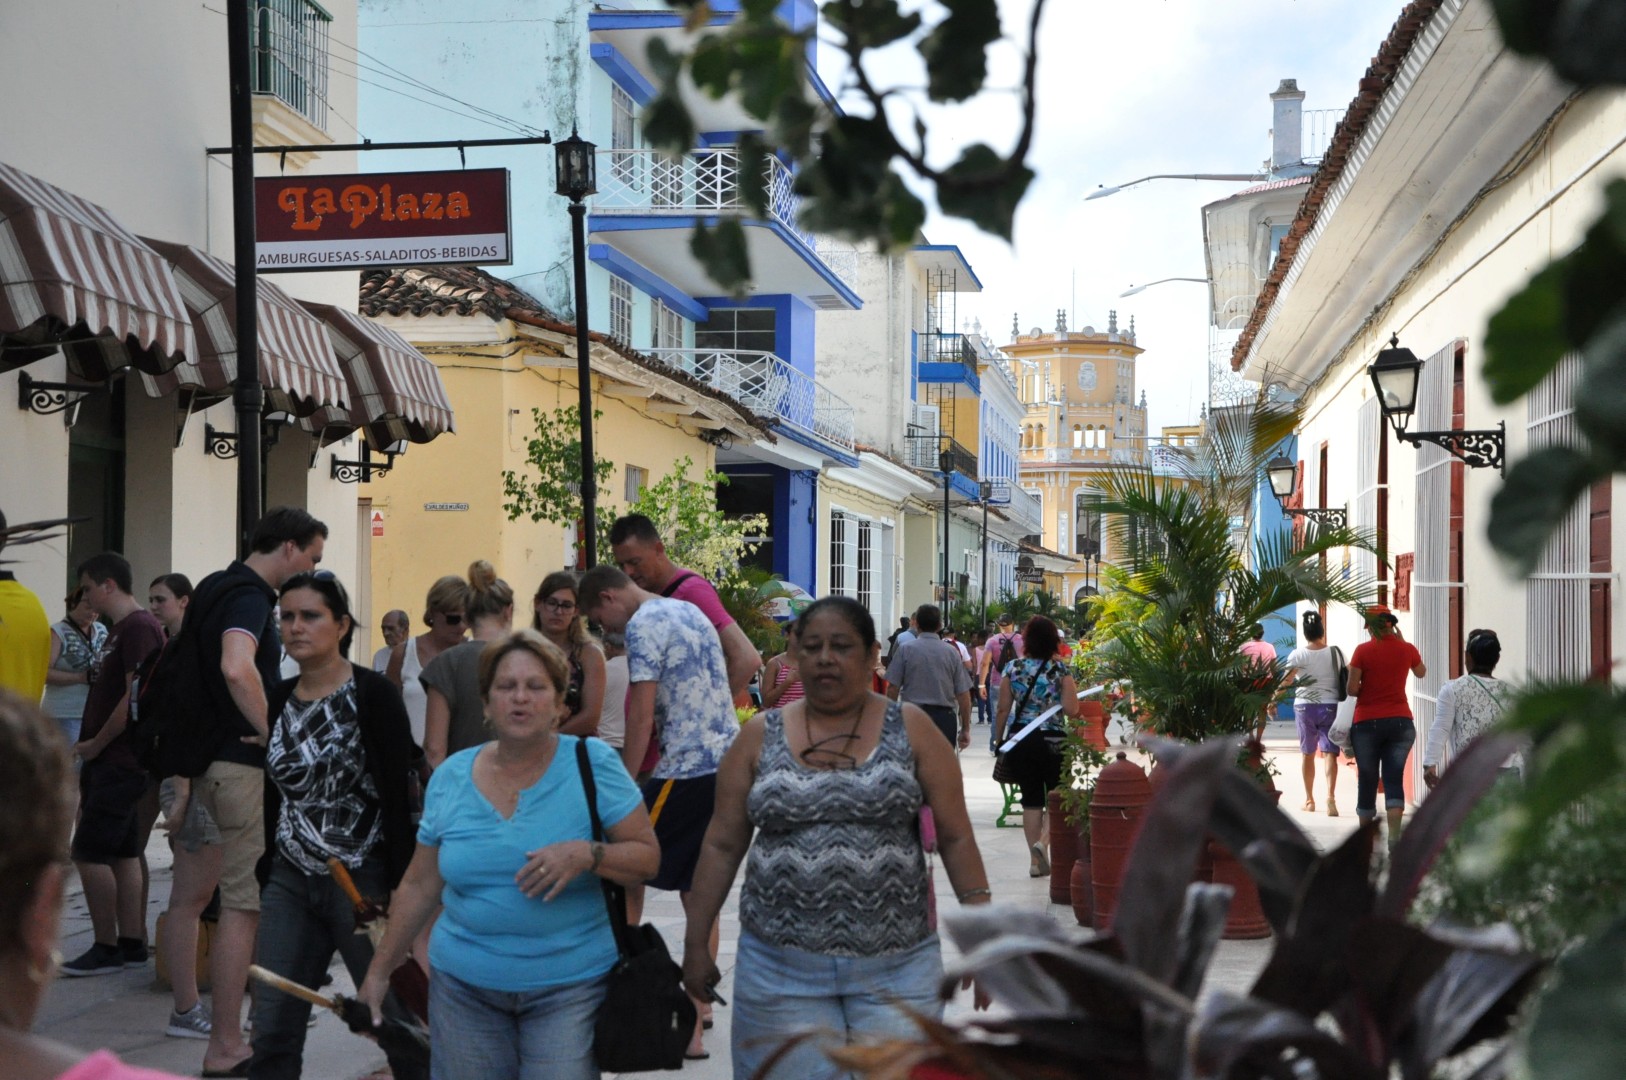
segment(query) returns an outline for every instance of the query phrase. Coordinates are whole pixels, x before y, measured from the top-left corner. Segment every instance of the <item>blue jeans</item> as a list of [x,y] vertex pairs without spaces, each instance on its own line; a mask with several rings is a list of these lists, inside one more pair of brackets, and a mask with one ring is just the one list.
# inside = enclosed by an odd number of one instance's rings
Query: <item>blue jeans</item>
[[940,1021],[943,1007],[937,991],[943,972],[940,943],[935,935],[903,953],[872,957],[839,957],[774,946],[743,930],[739,939],[733,990],[732,1059],[734,1080],[750,1080],[788,1036],[811,1029],[823,1035],[803,1041],[781,1059],[769,1075],[770,1080],[832,1080],[846,1075],[823,1054],[823,1046],[851,1043],[864,1036],[918,1037],[918,1029],[898,1005]]
[[[353,905],[329,876],[307,874],[279,855],[273,858],[269,877],[262,893],[257,945],[258,964],[307,987],[316,987],[337,951],[357,985],[363,980],[374,953],[368,935],[356,931]],[[252,1050],[248,1075],[256,1080],[298,1080],[302,1073],[302,1056],[311,1004],[264,986],[257,988],[254,1000]],[[373,856],[350,873],[362,895],[382,901],[389,893],[382,857]],[[385,996],[384,1013],[398,1019],[407,1016],[392,994]]]
[[473,986],[439,970],[432,970],[430,980],[431,1080],[597,1080],[601,1075],[593,1056],[594,1023],[607,989],[608,976],[538,991],[506,992]]
[[1404,807],[1404,771],[1408,756],[1416,740],[1416,730],[1410,717],[1388,717],[1359,722],[1352,725],[1351,737],[1358,770],[1356,814],[1359,819],[1376,818],[1376,792],[1380,775],[1384,786],[1386,807],[1391,809]]

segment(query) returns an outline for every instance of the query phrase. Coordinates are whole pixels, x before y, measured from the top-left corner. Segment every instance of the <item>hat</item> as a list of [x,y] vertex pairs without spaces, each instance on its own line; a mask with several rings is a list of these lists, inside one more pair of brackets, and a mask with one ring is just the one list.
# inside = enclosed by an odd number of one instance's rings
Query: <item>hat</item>
[[1371,604],[1364,608],[1362,613],[1365,620],[1381,619],[1392,624],[1398,623],[1397,618],[1388,606],[1383,604]]
[[998,616],[997,623],[1001,626],[1009,626],[1013,625],[1013,618],[1008,612],[1006,613],[1002,613]]

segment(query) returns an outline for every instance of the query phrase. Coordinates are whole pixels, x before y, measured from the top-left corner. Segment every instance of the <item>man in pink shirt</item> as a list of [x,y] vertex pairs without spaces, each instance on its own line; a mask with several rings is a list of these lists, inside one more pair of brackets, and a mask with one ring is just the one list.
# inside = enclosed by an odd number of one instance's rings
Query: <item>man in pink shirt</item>
[[701,574],[676,566],[667,555],[664,544],[653,522],[644,515],[634,514],[618,518],[611,527],[610,541],[614,563],[640,588],[663,597],[685,600],[699,608],[716,630],[722,643],[730,691],[736,698],[744,691],[763,663],[761,656],[732,617],[725,610],[715,588]]
[[[1248,669],[1263,669],[1262,674],[1267,678],[1277,659],[1276,648],[1262,640],[1264,636],[1264,626],[1260,623],[1254,623],[1250,629],[1250,641],[1244,643],[1240,650],[1240,654],[1248,659]],[[1268,704],[1262,711],[1255,730],[1255,738],[1261,741],[1272,708]]]

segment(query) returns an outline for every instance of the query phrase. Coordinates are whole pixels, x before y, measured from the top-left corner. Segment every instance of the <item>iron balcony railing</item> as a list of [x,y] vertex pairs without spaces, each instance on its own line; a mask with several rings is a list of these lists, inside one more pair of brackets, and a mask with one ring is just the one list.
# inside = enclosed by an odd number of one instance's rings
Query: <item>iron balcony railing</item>
[[[750,211],[741,190],[739,154],[731,147],[699,149],[675,160],[657,149],[599,149],[598,192],[593,198],[592,213],[603,215],[701,215]],[[765,166],[769,217],[789,231],[803,246],[851,288],[856,271],[856,257],[828,260],[815,236],[798,223],[802,199],[794,190],[794,173],[777,158],[769,157]]]
[[332,16],[312,0],[256,0],[256,19],[254,39],[253,92],[276,97],[318,128],[326,131],[328,118],[329,32]]
[[978,476],[978,460],[976,454],[950,437],[943,436],[938,431],[912,423],[907,425],[905,437],[907,463],[914,468],[939,472],[957,472],[975,482]]
[[959,333],[926,333],[921,336],[920,343],[921,354],[918,360],[928,363],[955,363],[961,365],[974,377],[978,372],[978,360],[975,349],[967,337]]
[[649,354],[672,368],[684,372],[740,402],[755,413],[773,418],[852,454],[855,448],[855,415],[852,406],[811,377],[770,352],[738,350],[655,348]]
[[1040,497],[1016,485],[1010,484],[1011,498],[1004,511],[1013,523],[1036,531],[1042,527],[1042,501]]

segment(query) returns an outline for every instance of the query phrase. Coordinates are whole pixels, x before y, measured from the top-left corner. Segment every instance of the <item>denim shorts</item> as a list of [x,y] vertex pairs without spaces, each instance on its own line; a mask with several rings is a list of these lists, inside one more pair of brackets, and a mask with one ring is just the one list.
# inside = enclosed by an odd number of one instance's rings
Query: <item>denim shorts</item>
[[744,930],[739,937],[733,990],[732,1057],[734,1080],[750,1080],[787,1037],[806,1031],[818,1032],[785,1055],[767,1075],[771,1080],[833,1080],[845,1074],[823,1053],[826,1046],[848,1044],[867,1037],[918,1036],[919,1031],[904,1008],[940,1021],[944,1007],[937,993],[943,974],[940,943],[935,934],[903,952],[871,957],[832,956],[772,945]]
[[578,983],[533,991],[511,992],[486,989],[464,982],[438,969],[430,972],[431,1080],[598,1080],[601,1075],[593,1056],[594,1024],[608,987],[608,974]]

